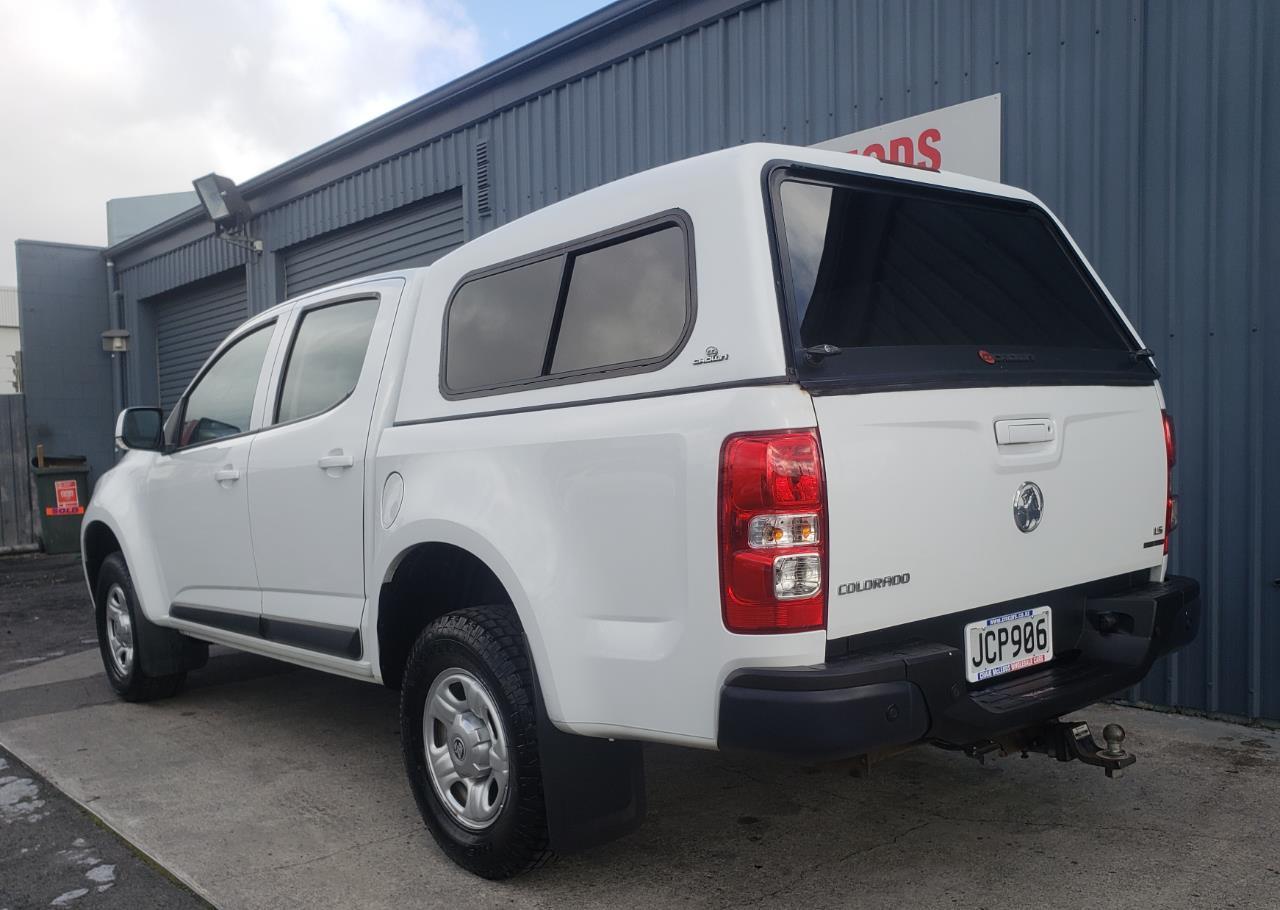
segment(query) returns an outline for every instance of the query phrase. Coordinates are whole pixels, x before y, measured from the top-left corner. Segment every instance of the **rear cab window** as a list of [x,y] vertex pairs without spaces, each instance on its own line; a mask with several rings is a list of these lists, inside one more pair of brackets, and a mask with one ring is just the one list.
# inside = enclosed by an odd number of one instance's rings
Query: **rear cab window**
[[687,217],[680,213],[667,213],[645,221],[559,247],[467,277],[454,292],[446,309],[441,389],[447,398],[475,397],[542,385],[552,385],[657,369],[671,361],[682,347],[692,325],[694,305],[692,239]]
[[275,423],[286,423],[320,414],[345,401],[355,389],[363,367],[370,338],[379,307],[379,298],[374,297],[322,304],[308,309],[301,315],[287,358],[276,409]]
[[769,187],[778,266],[782,273],[783,303],[798,372],[805,384],[853,390],[1022,384],[1112,384],[1151,383],[1157,372],[1052,219],[1034,204],[983,194],[819,169],[782,167],[771,172]]

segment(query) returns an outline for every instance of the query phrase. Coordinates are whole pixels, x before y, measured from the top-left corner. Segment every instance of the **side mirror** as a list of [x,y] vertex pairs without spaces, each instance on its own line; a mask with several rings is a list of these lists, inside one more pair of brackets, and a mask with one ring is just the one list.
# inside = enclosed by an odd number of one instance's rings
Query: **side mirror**
[[115,442],[117,447],[123,450],[159,451],[163,449],[163,413],[159,408],[147,407],[134,407],[123,410],[118,416],[115,432]]

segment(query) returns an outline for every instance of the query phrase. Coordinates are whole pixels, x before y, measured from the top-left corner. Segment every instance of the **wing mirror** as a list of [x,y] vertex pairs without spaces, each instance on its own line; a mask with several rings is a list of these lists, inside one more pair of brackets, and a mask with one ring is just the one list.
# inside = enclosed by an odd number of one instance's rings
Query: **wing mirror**
[[163,413],[159,408],[149,407],[135,407],[122,410],[117,419],[115,433],[115,445],[122,450],[162,451],[163,447]]

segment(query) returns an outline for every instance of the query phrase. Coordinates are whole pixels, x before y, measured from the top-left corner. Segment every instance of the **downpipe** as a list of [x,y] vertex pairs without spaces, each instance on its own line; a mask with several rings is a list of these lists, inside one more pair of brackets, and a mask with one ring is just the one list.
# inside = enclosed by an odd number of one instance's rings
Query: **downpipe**
[[[108,257],[105,262],[108,296],[108,324],[113,329],[124,329],[124,320],[122,294],[117,285],[117,278],[114,261]],[[111,353],[111,373],[113,408],[113,417],[124,408],[125,388],[125,377],[123,355]]]

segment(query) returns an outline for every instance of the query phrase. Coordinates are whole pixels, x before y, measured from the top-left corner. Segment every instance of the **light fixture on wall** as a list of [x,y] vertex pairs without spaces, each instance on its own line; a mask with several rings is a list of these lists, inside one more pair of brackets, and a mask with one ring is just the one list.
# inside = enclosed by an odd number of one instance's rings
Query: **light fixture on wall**
[[194,188],[215,228],[215,234],[230,243],[256,253],[262,253],[264,248],[263,241],[249,237],[246,230],[251,216],[250,209],[233,181],[214,172],[192,181]]
[[129,352],[130,330],[122,329],[112,329],[103,332],[101,336],[103,350],[112,354]]

